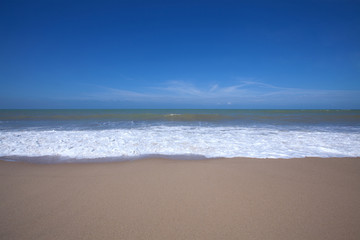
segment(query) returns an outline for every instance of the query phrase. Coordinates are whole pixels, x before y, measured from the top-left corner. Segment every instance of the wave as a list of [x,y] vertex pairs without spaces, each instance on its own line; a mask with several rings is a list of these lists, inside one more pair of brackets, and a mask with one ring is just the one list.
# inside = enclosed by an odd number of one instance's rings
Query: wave
[[11,159],[15,156],[20,157],[47,158],[51,161],[51,156],[58,161],[66,159],[129,159],[152,155],[171,156],[201,156],[209,158],[220,157],[284,158],[311,157],[360,157],[360,132],[349,132],[309,130],[288,130],[273,128],[221,127],[179,126],[154,126],[145,128],[100,130],[94,131],[12,131],[0,132],[0,157],[6,157]]

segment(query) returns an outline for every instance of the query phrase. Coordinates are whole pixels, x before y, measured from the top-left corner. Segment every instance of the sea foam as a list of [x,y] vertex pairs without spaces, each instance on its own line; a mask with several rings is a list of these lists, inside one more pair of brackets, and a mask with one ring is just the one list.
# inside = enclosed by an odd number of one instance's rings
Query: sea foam
[[62,161],[66,159],[73,159],[73,161],[84,159],[114,158],[121,159],[129,159],[152,155],[176,156],[180,155],[195,156],[202,156],[207,158],[220,157],[288,158],[305,157],[360,157],[360,131],[349,132],[318,130],[314,129],[310,130],[287,130],[269,127],[240,127],[230,126],[226,127],[176,126],[151,126],[140,128],[114,129],[90,131],[51,131],[47,130],[35,131],[30,130],[22,131],[6,131],[0,132],[0,156],[8,159],[26,157],[46,157],[57,156],[51,161]]

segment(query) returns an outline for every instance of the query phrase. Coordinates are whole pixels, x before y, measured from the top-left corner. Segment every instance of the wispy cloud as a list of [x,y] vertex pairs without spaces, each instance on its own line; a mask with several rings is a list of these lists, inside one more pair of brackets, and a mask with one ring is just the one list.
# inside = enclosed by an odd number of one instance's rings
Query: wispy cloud
[[98,86],[98,91],[96,92],[90,93],[86,93],[83,99],[98,100],[106,101],[110,100],[114,101],[119,100],[131,100],[152,97],[152,96],[146,93],[142,93],[133,91],[126,90],[113,88],[108,87]]
[[319,90],[281,87],[257,81],[239,81],[237,84],[225,86],[218,84],[214,84],[203,87],[199,87],[190,82],[178,81],[170,81],[161,84],[138,91],[134,91],[98,86],[97,92],[88,93],[83,96],[83,100],[112,101],[125,101],[137,103],[180,104],[199,106],[214,106],[229,105],[241,107],[304,107],[340,107],[350,103],[359,107],[360,103],[360,91],[338,90]]
[[164,84],[163,85],[165,86],[159,87],[152,87],[152,89],[157,90],[164,93],[172,93],[178,96],[203,96],[204,93],[203,90],[201,90],[197,88],[192,84],[187,82],[179,81],[171,81]]

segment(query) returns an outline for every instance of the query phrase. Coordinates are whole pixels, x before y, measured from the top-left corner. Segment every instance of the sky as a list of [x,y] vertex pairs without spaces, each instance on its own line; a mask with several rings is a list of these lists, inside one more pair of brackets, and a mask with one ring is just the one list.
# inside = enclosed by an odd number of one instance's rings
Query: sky
[[0,108],[240,108],[251,109],[255,108],[310,109],[318,108],[333,109],[360,109],[360,1],[344,0],[229,1],[225,0],[217,1],[182,1],[122,0],[82,1],[52,0],[40,1],[0,0]]

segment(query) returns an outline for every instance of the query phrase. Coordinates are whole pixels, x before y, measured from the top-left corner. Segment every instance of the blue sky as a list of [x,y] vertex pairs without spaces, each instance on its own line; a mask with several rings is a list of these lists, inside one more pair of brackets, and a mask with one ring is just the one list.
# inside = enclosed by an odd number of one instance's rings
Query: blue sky
[[2,0],[0,4],[0,108],[360,108],[360,2],[351,0],[253,1],[136,1],[76,1],[56,0],[36,1]]

